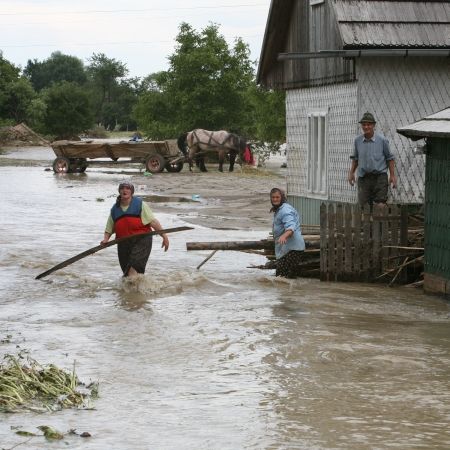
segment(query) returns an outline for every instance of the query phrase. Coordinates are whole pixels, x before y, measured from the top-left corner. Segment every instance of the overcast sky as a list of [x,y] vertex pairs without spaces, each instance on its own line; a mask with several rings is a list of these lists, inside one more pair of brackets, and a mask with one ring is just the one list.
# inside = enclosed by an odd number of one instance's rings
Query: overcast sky
[[270,0],[217,0],[213,2],[205,0],[128,0],[124,1],[106,0],[0,0],[0,48],[5,59],[24,68],[29,59],[46,60],[55,50],[78,57],[85,62],[94,53],[103,53],[126,64],[130,76],[143,76],[168,68],[167,57],[174,51],[174,39],[178,32],[179,24],[184,21],[191,24],[198,32],[212,22],[220,25],[219,31],[231,45],[236,37],[241,37],[250,47],[252,60],[259,59],[261,46],[270,4]]

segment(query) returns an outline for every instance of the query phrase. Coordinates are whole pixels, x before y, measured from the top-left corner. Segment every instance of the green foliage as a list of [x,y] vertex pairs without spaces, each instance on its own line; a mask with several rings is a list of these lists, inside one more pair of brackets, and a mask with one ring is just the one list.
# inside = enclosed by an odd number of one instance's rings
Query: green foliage
[[27,107],[27,118],[26,123],[33,129],[38,132],[45,132],[44,123],[44,119],[47,109],[47,105],[42,97],[37,97],[32,99]]
[[21,77],[9,82],[4,85],[1,95],[0,116],[11,118],[17,123],[28,120],[28,113],[32,100],[37,96],[30,82],[25,77]]
[[44,99],[47,106],[43,121],[46,132],[57,136],[61,138],[67,137],[71,137],[89,128],[93,125],[93,119],[91,107],[89,101],[89,96],[85,89],[74,83],[68,82],[62,82],[53,85],[44,92]]
[[[25,80],[20,78],[20,69],[5,59],[4,59],[0,50],[0,121],[3,123],[12,123],[17,122],[17,119],[22,120],[28,103],[34,95],[33,89],[30,90]],[[32,96],[29,100],[27,97],[27,93]]]
[[135,78],[128,80],[124,78],[128,73],[126,65],[119,61],[109,58],[102,53],[98,54],[94,54],[89,60],[90,64],[88,65],[87,70],[89,77],[89,86],[95,117],[95,122],[102,125],[109,130],[113,130],[120,124],[133,128],[135,123],[131,116],[132,109],[137,100],[137,96],[136,91],[138,82]]
[[20,73],[20,69],[5,59],[4,59],[1,50],[0,53],[0,92],[7,83],[14,81],[18,78]]
[[248,114],[246,103],[246,92],[253,80],[253,65],[249,59],[249,48],[240,38],[236,40],[231,50],[224,37],[219,34],[217,25],[211,24],[200,32],[196,32],[188,23],[182,23],[176,40],[177,44],[176,50],[169,58],[170,66],[168,72],[161,72],[146,80],[151,89],[140,99],[135,111],[135,116],[140,127],[151,137],[176,137],[183,131],[195,128],[239,130],[246,125]]
[[96,126],[91,129],[87,130],[86,134],[87,134],[88,137],[93,138],[106,138],[108,137],[108,133],[104,127],[102,126]]
[[285,142],[286,137],[285,110],[285,95],[284,91],[278,91],[266,90],[255,84],[248,90],[248,100],[251,106],[251,113],[252,117],[250,134],[256,139],[263,142]]
[[80,59],[73,56],[63,54],[59,51],[55,51],[49,58],[42,62],[28,60],[27,65],[24,70],[24,74],[31,82],[35,90],[38,91],[51,86],[52,84],[64,81],[73,82],[82,85],[86,83],[87,77],[83,62]]
[[178,45],[169,57],[169,69],[143,78],[126,78],[128,70],[125,64],[100,53],[94,53],[86,66],[76,57],[65,55],[58,51],[42,62],[29,60],[22,77],[19,69],[4,59],[0,50],[0,123],[12,123],[25,121],[39,132],[62,136],[71,136],[92,127],[94,123],[108,131],[117,130],[136,130],[138,126],[151,139],[177,138],[182,132],[198,128],[214,130],[225,129],[262,143],[258,148],[268,150],[264,143],[276,143],[285,141],[285,97],[283,92],[266,91],[255,84],[255,63],[251,61],[248,45],[238,38],[230,46],[220,33],[218,25],[212,24],[198,32],[186,23],[181,23],[176,40]]

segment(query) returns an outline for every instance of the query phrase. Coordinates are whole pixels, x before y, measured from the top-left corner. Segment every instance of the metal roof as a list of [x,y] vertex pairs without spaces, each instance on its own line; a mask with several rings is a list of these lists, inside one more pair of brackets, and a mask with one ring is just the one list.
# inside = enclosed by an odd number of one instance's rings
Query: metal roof
[[446,1],[366,1],[344,0],[332,0],[344,48],[368,48],[372,47],[383,48],[393,48],[397,47],[408,48],[415,48],[426,47],[441,48],[450,46],[450,2]]
[[450,107],[426,117],[415,123],[397,129],[397,132],[414,140],[420,139],[426,137],[450,137]]
[[[327,51],[361,49],[450,49],[450,0],[430,0],[426,1],[410,0],[405,1],[387,0],[326,0],[332,7],[342,43],[338,48],[318,49]],[[277,61],[278,54],[286,50],[286,41],[289,30],[289,20],[295,7],[295,0],[271,0],[256,80],[260,82],[262,78]],[[296,0],[303,4],[310,0]],[[320,8],[322,4],[318,4],[310,8]],[[302,27],[309,27],[308,23],[303,23]]]

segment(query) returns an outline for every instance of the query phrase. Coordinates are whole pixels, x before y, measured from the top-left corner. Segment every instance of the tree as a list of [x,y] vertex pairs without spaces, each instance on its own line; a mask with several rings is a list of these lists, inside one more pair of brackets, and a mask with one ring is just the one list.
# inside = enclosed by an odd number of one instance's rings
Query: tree
[[53,85],[43,92],[43,97],[47,106],[44,116],[43,121],[46,132],[57,136],[61,138],[65,137],[69,138],[77,134],[90,128],[93,124],[93,117],[91,107],[89,101],[89,95],[84,88],[73,82],[62,82]]
[[[169,71],[157,73],[152,79],[154,83],[153,89],[147,92],[140,100],[135,110],[136,119],[140,127],[148,134],[154,138],[176,137],[184,131],[198,127],[209,129],[227,129],[231,131],[238,131],[245,128],[248,120],[249,106],[246,101],[246,93],[253,80],[253,65],[249,58],[249,47],[240,39],[236,39],[234,46],[230,49],[224,37],[218,33],[218,25],[212,24],[197,33],[188,23],[182,23],[176,39],[177,45],[174,53],[169,58]],[[162,136],[161,132],[168,133]]]
[[279,91],[267,90],[255,84],[250,87],[248,94],[248,100],[251,106],[251,119],[250,132],[253,137],[263,142],[285,142],[286,138],[286,124],[285,119],[286,115],[285,104],[285,95],[284,91]]
[[27,120],[29,108],[32,101],[36,96],[36,94],[30,82],[25,77],[21,77],[16,80],[10,82],[5,85],[3,89],[1,111],[2,115],[10,119],[12,119],[17,123]]
[[0,50],[0,119],[12,119],[9,113],[9,109],[7,104],[11,93],[7,93],[12,89],[9,87],[10,83],[16,82],[19,78],[20,70],[19,68],[15,66],[7,60],[3,58],[2,52]]
[[119,61],[109,58],[104,53],[95,54],[95,52],[89,60],[90,63],[87,68],[90,79],[91,98],[92,98],[94,107],[96,122],[101,124],[110,129],[114,127],[118,121],[117,106],[121,91],[121,80],[129,73],[126,65]]
[[51,86],[52,84],[64,81],[73,82],[82,85],[86,83],[87,79],[87,74],[83,62],[79,58],[61,53],[59,50],[51,54],[51,56],[42,62],[35,60],[28,60],[27,64],[24,70],[24,74],[31,82],[34,88],[38,92],[43,89]]

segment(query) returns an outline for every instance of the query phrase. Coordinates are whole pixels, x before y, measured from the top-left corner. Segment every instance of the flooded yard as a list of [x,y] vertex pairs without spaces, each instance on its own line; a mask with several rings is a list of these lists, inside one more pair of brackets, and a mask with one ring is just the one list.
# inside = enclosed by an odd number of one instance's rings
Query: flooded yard
[[[47,170],[54,156],[49,148],[22,149],[0,156],[0,185],[4,195],[0,242],[0,351],[2,356],[26,351],[39,362],[71,369],[74,362],[81,381],[99,381],[99,395],[92,410],[66,410],[50,413],[0,413],[0,448],[41,449],[55,448],[82,449],[360,449],[411,448],[442,449],[450,447],[450,304],[443,299],[423,294],[421,290],[354,283],[324,283],[310,279],[286,280],[275,278],[274,273],[249,267],[266,263],[262,256],[233,252],[219,252],[199,270],[195,269],[210,251],[186,252],[186,241],[264,240],[270,231],[268,192],[273,185],[282,185],[285,179],[279,174],[216,173],[214,167],[207,173],[163,173],[148,177],[134,168],[106,169],[88,168],[85,174],[57,174]],[[138,195],[146,196],[163,227],[190,225],[195,229],[170,235],[170,250],[164,253],[156,236],[146,273],[134,282],[122,279],[115,247],[103,250],[38,281],[35,276],[62,261],[100,243],[108,214],[117,193],[118,182],[125,178],[134,180]],[[68,434],[62,442],[50,444],[42,437],[26,438],[14,434],[17,428],[33,432],[42,424],[64,431],[90,432],[90,439]]]

